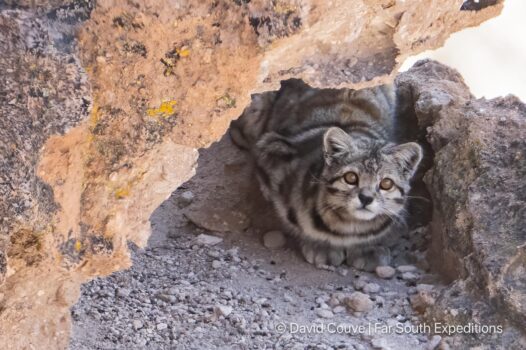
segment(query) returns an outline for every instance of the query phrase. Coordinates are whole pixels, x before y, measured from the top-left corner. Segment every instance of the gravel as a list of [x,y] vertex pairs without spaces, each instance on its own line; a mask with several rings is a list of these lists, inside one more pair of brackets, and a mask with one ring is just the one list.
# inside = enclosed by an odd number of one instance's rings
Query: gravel
[[[148,247],[144,250],[131,245],[133,265],[129,270],[121,271],[104,278],[98,278],[82,286],[80,299],[72,310],[73,329],[70,350],[105,349],[211,349],[240,348],[303,349],[309,347],[319,349],[372,349],[372,338],[378,344],[400,344],[394,349],[415,348],[426,348],[431,338],[418,334],[390,334],[388,338],[359,334],[336,334],[324,332],[292,332],[294,326],[308,326],[333,323],[367,327],[371,324],[393,322],[416,322],[418,313],[412,309],[409,300],[411,296],[440,291],[441,285],[421,284],[415,285],[412,279],[393,278],[385,279],[380,275],[386,266],[373,273],[363,272],[350,267],[322,270],[306,263],[296,251],[284,245],[277,249],[269,249],[269,236],[268,231],[266,244],[261,244],[262,235],[251,229],[241,233],[232,232],[222,237],[188,223],[182,215],[173,215],[181,203],[174,196],[160,207],[157,217],[152,217],[153,234]],[[401,274],[412,274],[416,277],[425,273],[417,269]],[[400,257],[405,248],[395,249],[395,253]],[[279,329],[280,324],[286,325],[285,332]],[[273,232],[273,239],[282,236]]]

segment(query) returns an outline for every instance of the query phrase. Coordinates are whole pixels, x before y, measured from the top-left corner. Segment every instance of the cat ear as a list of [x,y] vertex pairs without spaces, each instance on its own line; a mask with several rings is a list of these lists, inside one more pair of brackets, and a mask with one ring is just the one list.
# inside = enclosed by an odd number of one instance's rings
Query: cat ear
[[423,156],[423,151],[421,146],[417,143],[413,142],[409,142],[404,144],[392,146],[387,146],[382,149],[381,152],[384,156],[386,160],[398,166],[403,174],[409,179],[414,175]]
[[353,142],[351,138],[345,131],[340,128],[336,127],[330,127],[325,133],[323,139],[324,153],[325,159],[329,165],[331,161],[351,152],[354,148]]

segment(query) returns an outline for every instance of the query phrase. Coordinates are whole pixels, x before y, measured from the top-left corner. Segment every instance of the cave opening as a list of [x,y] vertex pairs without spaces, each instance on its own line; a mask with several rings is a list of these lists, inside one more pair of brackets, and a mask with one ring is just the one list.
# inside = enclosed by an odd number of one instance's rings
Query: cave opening
[[[393,268],[393,275],[361,271],[351,266],[322,266],[318,268],[305,262],[290,236],[283,244],[265,242],[265,234],[282,228],[270,205],[261,194],[246,154],[234,145],[228,131],[219,141],[200,151],[196,174],[176,190],[151,216],[152,235],[145,250],[131,245],[133,265],[129,270],[117,272],[106,278],[99,278],[82,286],[82,297],[72,310],[73,319],[72,348],[82,348],[83,344],[93,344],[95,333],[98,345],[121,344],[125,346],[174,346],[191,347],[206,344],[227,345],[240,339],[261,346],[270,346],[279,342],[283,346],[297,343],[299,338],[280,339],[276,327],[284,322],[288,324],[307,324],[314,320],[363,323],[372,321],[408,324],[418,322],[422,310],[432,300],[431,291],[440,289],[440,278],[431,271],[426,255],[430,239],[428,228],[432,207],[430,197],[422,178],[432,163],[433,154],[418,124],[411,90],[399,89],[398,113],[403,120],[404,129],[397,130],[399,142],[417,141],[423,146],[426,155],[413,181],[408,210],[407,229],[382,243],[390,248]],[[367,346],[370,337],[351,339],[343,335],[333,337],[309,334],[309,340],[332,346],[347,344]],[[405,343],[429,341],[426,335],[400,334],[391,336],[390,342]]]

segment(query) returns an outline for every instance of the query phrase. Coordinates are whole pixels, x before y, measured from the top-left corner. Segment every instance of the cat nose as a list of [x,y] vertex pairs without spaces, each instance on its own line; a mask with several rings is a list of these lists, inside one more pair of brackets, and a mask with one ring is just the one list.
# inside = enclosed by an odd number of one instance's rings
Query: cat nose
[[373,197],[370,196],[363,193],[359,193],[358,197],[363,206],[364,207],[365,207],[373,201]]

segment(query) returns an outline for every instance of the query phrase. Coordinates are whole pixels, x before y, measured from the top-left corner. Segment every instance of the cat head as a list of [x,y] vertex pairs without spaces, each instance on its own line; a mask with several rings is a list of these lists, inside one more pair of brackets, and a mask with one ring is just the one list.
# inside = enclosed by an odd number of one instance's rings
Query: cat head
[[417,169],[423,155],[422,147],[414,142],[397,145],[391,144],[380,144],[368,138],[352,137],[340,128],[334,127],[326,131],[323,141],[325,165],[322,175],[325,184],[322,197],[324,206],[357,220],[368,221],[380,216],[386,216],[397,219],[403,211],[407,194],[410,188],[410,181]]

